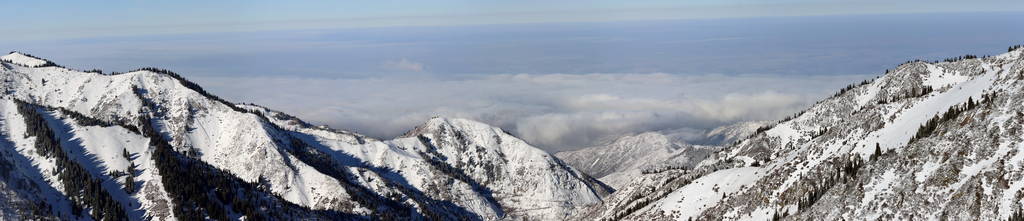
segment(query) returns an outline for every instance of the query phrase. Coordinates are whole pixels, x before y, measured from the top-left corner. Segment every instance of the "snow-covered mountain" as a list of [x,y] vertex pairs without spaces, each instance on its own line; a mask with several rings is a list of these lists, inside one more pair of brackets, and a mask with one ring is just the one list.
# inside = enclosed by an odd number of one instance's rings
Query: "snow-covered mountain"
[[706,144],[721,145],[728,145],[745,138],[755,133],[758,129],[770,124],[772,122],[766,121],[743,121],[745,122],[740,122],[715,128],[707,132],[702,143]]
[[[433,118],[396,139],[380,140],[343,130],[312,126],[292,116],[255,105],[229,103],[170,71],[149,68],[123,73],[72,70],[20,52],[0,57],[0,76],[4,93],[0,98],[0,219],[120,220],[287,219],[356,220],[366,219],[497,220],[501,219],[578,220],[748,220],[790,219],[805,220],[909,220],[914,219],[993,220],[1024,219],[1024,99],[1024,49],[1015,46],[1006,54],[981,58],[970,56],[939,62],[907,62],[875,79],[853,85],[797,114],[768,126],[739,126],[714,133],[725,140],[740,138],[721,148],[686,145],[655,132],[623,137],[607,145],[557,154],[564,162],[495,127],[469,120]],[[586,174],[591,173],[616,186],[614,194],[610,187]]]
[[390,140],[379,140],[347,131],[309,125],[300,119],[255,105],[233,104],[217,97],[171,71],[149,68],[123,73],[104,74],[98,71],[77,71],[26,54],[16,52],[0,57],[0,76],[4,92],[0,100],[0,195],[0,219],[56,218],[61,219],[167,220],[222,219],[455,219],[477,220],[522,219],[558,220],[576,215],[576,208],[599,203],[612,189],[561,161],[498,128],[469,120],[434,118],[401,137]]
[[619,188],[641,174],[671,168],[691,168],[719,148],[712,146],[703,146],[686,144],[680,141],[674,141],[662,133],[654,132],[646,132],[640,134],[621,137],[606,145],[584,148],[579,150],[559,152],[554,155],[578,169],[597,178],[606,184],[614,188]]
[[748,121],[718,127],[706,132],[701,139],[690,141],[700,143],[701,145],[690,144],[685,141],[677,134],[665,134],[661,132],[646,132],[634,135],[627,135],[619,138],[605,145],[594,146],[572,151],[555,152],[556,156],[576,168],[599,179],[604,183],[614,188],[620,188],[642,174],[673,169],[689,169],[715,152],[719,151],[722,145],[727,145],[751,135],[756,131],[770,123],[766,121]]
[[1008,53],[982,58],[967,56],[940,62],[909,61],[875,79],[851,86],[799,113],[725,148],[690,170],[669,170],[639,176],[600,204],[587,209],[577,220],[761,220],[784,219],[807,220],[978,220],[1024,220],[1024,104],[1024,49],[1012,46]]

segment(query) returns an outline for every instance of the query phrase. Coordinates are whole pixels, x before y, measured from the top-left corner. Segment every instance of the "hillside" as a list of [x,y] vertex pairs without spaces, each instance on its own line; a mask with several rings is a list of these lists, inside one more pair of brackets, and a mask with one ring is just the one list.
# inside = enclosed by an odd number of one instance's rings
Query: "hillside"
[[7,169],[0,187],[8,203],[0,207],[0,216],[18,219],[49,217],[68,219],[190,220],[203,217],[214,219],[449,219],[484,220],[515,218],[554,220],[574,215],[577,207],[598,203],[611,189],[557,159],[498,128],[469,120],[434,118],[401,137],[390,140],[379,140],[343,130],[312,126],[296,118],[258,106],[231,103],[216,96],[171,71],[149,68],[122,73],[84,72],[66,68],[30,55],[14,52],[0,58],[0,75],[4,94],[0,101],[0,141],[0,166]]
[[876,79],[853,85],[799,113],[725,148],[690,170],[669,170],[637,177],[635,181],[621,188],[603,203],[588,210],[581,220],[777,220],[910,220],[914,219],[991,220],[1021,219],[1024,203],[1024,143],[1020,135],[1024,120],[1024,106],[1020,105],[1024,95],[1024,49],[1013,47],[1008,53],[989,57],[966,56],[939,62],[914,61],[903,64]]

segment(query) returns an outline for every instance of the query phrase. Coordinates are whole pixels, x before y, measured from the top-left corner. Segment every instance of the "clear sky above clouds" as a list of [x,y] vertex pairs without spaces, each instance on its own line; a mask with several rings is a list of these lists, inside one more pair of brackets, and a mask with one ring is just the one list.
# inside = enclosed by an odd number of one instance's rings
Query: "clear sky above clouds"
[[304,1],[278,5],[268,1],[203,1],[5,2],[0,48],[27,52],[72,68],[123,71],[149,66],[174,70],[220,96],[236,102],[252,102],[290,113],[311,121],[384,138],[398,135],[433,116],[465,117],[499,126],[552,152],[592,145],[629,133],[660,130],[695,142],[702,131],[736,121],[777,119],[797,111],[848,84],[873,77],[902,62],[914,59],[934,60],[966,54],[996,54],[1011,45],[1024,43],[1024,1],[819,1],[362,1],[358,2]]
[[17,31],[19,35],[4,35],[0,40],[28,38],[56,38],[167,33],[187,33],[217,31],[241,31],[320,28],[426,25],[430,26],[445,25],[606,21],[783,16],[913,13],[996,11],[1023,11],[1024,5],[1018,0],[961,1],[953,0],[911,0],[895,1],[873,0],[854,1],[848,0],[704,0],[678,1],[664,0],[630,1],[596,0],[592,1],[551,1],[537,0],[503,1],[458,0],[414,1],[381,0],[371,1],[290,1],[286,2],[256,0],[200,1],[196,0],[156,1],[123,0],[119,1],[43,1],[7,1],[3,3],[4,11],[0,16],[5,23],[5,31]]

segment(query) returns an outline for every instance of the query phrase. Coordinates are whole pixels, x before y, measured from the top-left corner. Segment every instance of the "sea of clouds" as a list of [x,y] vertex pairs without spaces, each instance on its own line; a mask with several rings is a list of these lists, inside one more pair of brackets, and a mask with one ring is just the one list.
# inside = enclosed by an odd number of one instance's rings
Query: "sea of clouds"
[[906,60],[935,60],[967,54],[985,55],[1004,52],[1009,45],[1020,44],[1024,29],[1018,29],[1021,12],[865,15],[689,20],[450,26],[300,29],[257,31],[220,31],[173,34],[140,34],[82,37],[21,38],[23,30],[0,36],[0,49],[17,50],[47,58],[67,67],[121,72],[149,66],[172,70],[232,102],[250,102],[296,115],[310,122],[384,138],[397,136],[434,116],[467,118],[498,126],[548,151],[566,150],[603,143],[623,135],[658,130],[689,141],[699,141],[705,130],[746,120],[776,120],[800,110],[848,85],[878,75]]
[[[845,85],[874,77],[867,75],[808,76],[744,75],[681,75],[652,73],[648,74],[514,74],[451,76],[421,75],[392,75],[380,77],[354,78],[280,77],[202,77],[194,79],[213,92],[240,102],[252,102],[296,115],[307,120],[380,138],[395,137],[434,116],[474,119],[505,129],[531,143],[551,151],[568,150],[602,143],[622,135],[650,131],[664,131],[682,135],[684,139],[700,139],[705,130],[739,121],[779,119],[803,109]],[[396,65],[410,68],[410,61],[400,60]]]

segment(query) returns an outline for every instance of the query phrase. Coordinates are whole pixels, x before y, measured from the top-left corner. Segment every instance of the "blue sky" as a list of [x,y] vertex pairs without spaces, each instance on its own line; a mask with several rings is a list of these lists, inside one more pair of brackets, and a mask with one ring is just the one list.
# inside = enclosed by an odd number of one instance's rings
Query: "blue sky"
[[279,75],[315,77],[362,77],[390,74],[474,75],[478,74],[557,73],[577,74],[600,73],[746,74],[825,75],[876,73],[911,59],[933,60],[965,54],[993,54],[1019,42],[1024,30],[1018,28],[1024,16],[1011,12],[985,12],[981,13],[954,13],[859,15],[636,21],[397,27],[345,28],[142,35],[138,36],[112,36],[14,41],[0,41],[0,47],[27,52],[57,60],[69,66],[121,71],[148,66],[171,68],[192,76],[256,76]]
[[170,1],[59,1],[46,0],[42,1],[8,1],[4,3],[5,12],[0,16],[5,22],[5,30],[23,33],[18,36],[5,36],[0,39],[54,38],[224,31],[240,31],[354,27],[463,25],[473,24],[535,23],[597,21],[730,18],[747,17],[784,16],[963,12],[1024,11],[1024,4],[1014,0],[967,1],[943,0],[917,0],[895,1],[869,0],[861,1],[839,0],[706,0],[684,1],[653,0],[647,1],[613,1],[609,0],[589,1],[543,1],[539,0],[501,1],[442,0],[438,1],[290,1],[284,4],[279,1],[202,1],[192,0]]
[[691,141],[699,141],[701,131],[739,121],[777,119],[797,111],[848,84],[876,76],[902,62],[915,59],[935,60],[967,54],[987,55],[1004,52],[1008,46],[1024,43],[1024,2],[1016,1],[807,1],[783,1],[443,1],[421,2],[377,1],[357,2],[307,1],[278,5],[268,1],[109,1],[101,3],[71,2],[6,2],[0,18],[6,21],[0,39],[0,49],[24,51],[72,68],[123,71],[149,66],[174,70],[224,98],[239,102],[252,102],[294,114],[305,119],[382,138],[396,136],[433,116],[470,118],[501,127],[548,150],[557,151],[592,145],[629,133],[660,131]]

